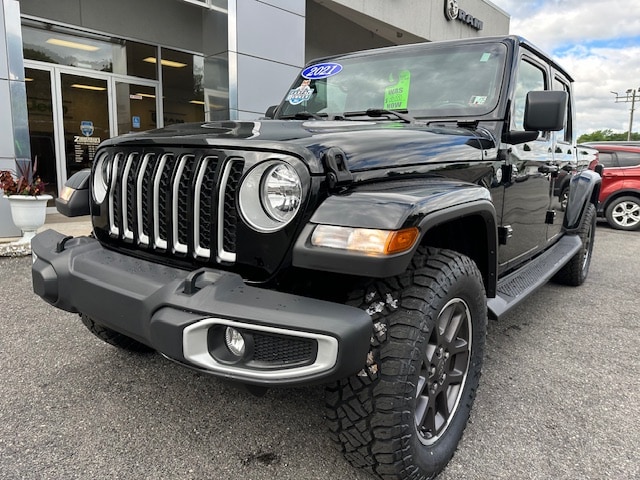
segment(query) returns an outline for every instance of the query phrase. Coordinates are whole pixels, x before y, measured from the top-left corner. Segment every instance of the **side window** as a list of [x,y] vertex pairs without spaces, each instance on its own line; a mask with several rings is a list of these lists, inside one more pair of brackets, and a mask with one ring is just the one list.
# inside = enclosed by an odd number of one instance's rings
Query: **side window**
[[565,124],[564,128],[556,133],[556,138],[558,142],[567,143],[572,143],[572,116],[570,96],[570,88],[568,83],[562,79],[555,77],[554,82],[553,89],[567,92],[568,96]]
[[636,166],[640,165],[640,153],[630,152],[624,152],[620,151],[617,152],[618,162],[620,167],[629,167]]
[[619,166],[617,162],[614,154],[610,152],[607,152],[599,151],[598,157],[599,161],[605,168],[610,167],[617,167]]
[[519,68],[514,97],[513,107],[512,122],[511,128],[515,130],[524,131],[523,123],[524,121],[524,112],[527,92],[534,91],[545,90],[545,72],[539,67],[530,62],[525,59],[521,59]]

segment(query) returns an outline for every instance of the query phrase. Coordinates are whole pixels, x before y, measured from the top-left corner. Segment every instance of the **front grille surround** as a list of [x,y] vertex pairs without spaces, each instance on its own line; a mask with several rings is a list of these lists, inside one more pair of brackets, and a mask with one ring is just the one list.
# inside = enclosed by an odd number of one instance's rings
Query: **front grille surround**
[[109,237],[114,240],[159,253],[229,264],[236,262],[236,235],[237,221],[236,192],[244,171],[245,161],[241,156],[227,156],[221,151],[201,153],[186,150],[145,152],[141,150],[112,149],[111,177],[112,181],[106,201],[108,230]]

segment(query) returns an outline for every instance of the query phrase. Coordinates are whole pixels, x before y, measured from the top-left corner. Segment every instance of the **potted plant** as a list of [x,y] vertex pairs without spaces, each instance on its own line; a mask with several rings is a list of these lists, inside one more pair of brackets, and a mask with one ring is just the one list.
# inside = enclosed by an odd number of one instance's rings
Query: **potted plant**
[[16,161],[17,168],[15,173],[8,170],[0,170],[0,190],[4,190],[4,197],[8,199],[14,224],[23,231],[23,236],[15,243],[28,245],[38,229],[45,223],[47,202],[54,197],[44,193],[45,185],[41,178],[35,175],[37,164],[37,158],[33,164],[29,161],[25,163]]

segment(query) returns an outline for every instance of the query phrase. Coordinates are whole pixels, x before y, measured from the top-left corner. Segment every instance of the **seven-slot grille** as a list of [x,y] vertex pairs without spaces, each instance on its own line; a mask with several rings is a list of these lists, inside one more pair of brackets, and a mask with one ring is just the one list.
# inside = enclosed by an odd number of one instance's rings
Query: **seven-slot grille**
[[169,152],[155,153],[131,151],[112,151],[111,176],[114,181],[109,189],[108,204],[109,230],[111,236],[147,249],[220,262],[234,262],[237,224],[236,191],[244,168],[244,160],[240,157],[227,157],[221,152],[206,154],[197,154],[190,152]]

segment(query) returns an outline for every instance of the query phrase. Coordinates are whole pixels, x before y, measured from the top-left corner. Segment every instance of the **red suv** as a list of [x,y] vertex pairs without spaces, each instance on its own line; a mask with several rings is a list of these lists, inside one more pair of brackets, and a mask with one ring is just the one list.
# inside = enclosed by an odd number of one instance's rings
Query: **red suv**
[[640,226],[640,142],[593,142],[586,145],[598,150],[599,163],[603,165],[604,169],[598,207],[598,214],[605,217],[610,225],[614,228],[624,230],[637,230]]

